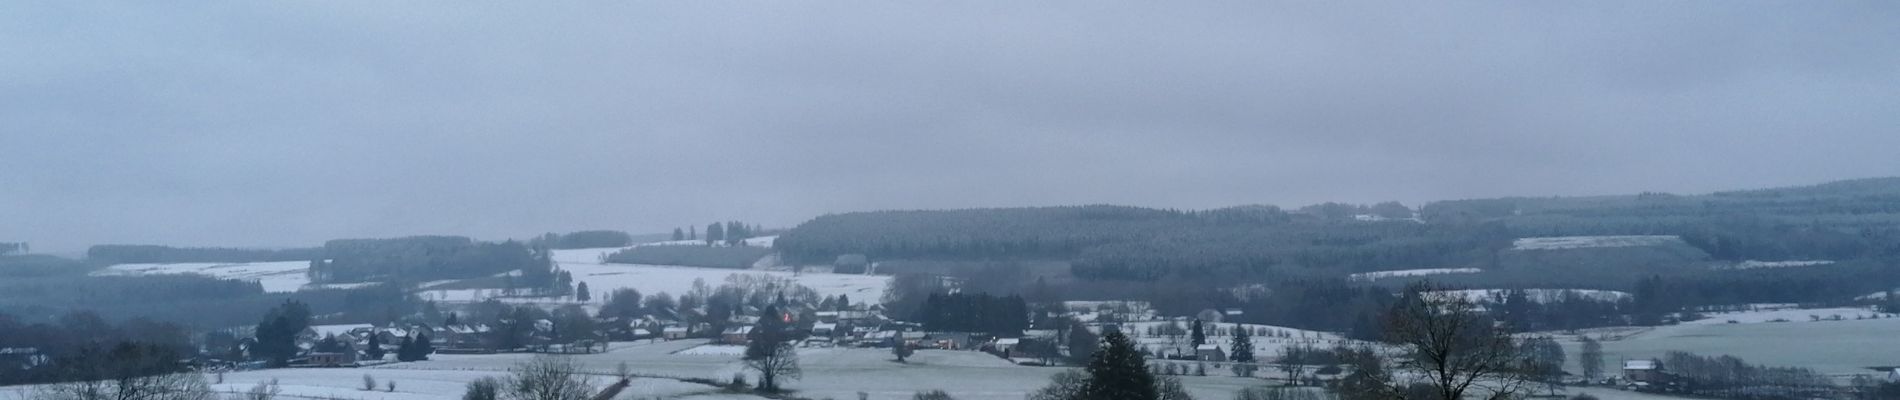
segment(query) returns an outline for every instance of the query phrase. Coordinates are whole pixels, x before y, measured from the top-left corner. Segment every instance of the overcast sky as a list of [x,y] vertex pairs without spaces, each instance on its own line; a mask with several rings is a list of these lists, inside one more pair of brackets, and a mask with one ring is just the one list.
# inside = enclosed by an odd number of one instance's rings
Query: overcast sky
[[98,243],[246,246],[315,245],[332,238],[455,233],[490,239],[592,228],[650,232],[732,218],[784,228],[825,213],[863,210],[1105,203],[1191,209],[1257,203],[1295,206],[1324,201],[1432,200],[1510,195],[1607,194],[1651,190],[1691,193],[1900,174],[1900,2],[1380,2],[912,2],[856,1],[564,5],[517,1],[490,7],[414,2],[46,2],[0,3],[0,241],[29,240],[40,250],[69,251]]

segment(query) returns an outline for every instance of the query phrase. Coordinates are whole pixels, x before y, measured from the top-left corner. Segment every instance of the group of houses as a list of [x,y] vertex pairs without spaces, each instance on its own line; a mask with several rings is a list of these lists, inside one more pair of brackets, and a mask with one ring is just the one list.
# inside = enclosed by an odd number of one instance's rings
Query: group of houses
[[431,351],[454,352],[480,348],[484,342],[483,336],[491,330],[485,325],[452,325],[432,326],[421,324],[378,326],[370,324],[312,325],[298,334],[296,341],[301,355],[290,360],[292,366],[307,367],[347,367],[379,363],[401,351],[403,343],[423,340]]

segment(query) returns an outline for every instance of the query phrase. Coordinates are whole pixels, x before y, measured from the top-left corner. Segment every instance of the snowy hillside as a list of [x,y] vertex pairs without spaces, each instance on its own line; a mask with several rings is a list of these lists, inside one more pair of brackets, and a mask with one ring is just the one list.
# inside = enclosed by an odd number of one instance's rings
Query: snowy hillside
[[[605,293],[621,288],[632,288],[645,294],[666,293],[677,295],[687,293],[697,279],[714,288],[731,276],[737,274],[760,274],[786,277],[825,296],[847,295],[860,301],[872,301],[882,295],[890,279],[886,276],[851,274],[805,273],[795,275],[788,271],[743,270],[678,266],[601,263],[602,257],[624,248],[594,248],[586,249],[554,250],[553,257],[558,267],[571,273],[576,282],[586,282],[591,292],[596,294]],[[500,294],[498,289],[454,289],[450,290],[423,290],[418,295],[425,299],[459,302],[477,301]],[[748,239],[748,244],[756,240],[760,246],[769,246],[774,237]]]
[[1553,237],[1533,237],[1516,239],[1513,243],[1513,249],[1522,251],[1541,250],[1558,250],[1573,249],[1652,246],[1686,244],[1679,237],[1671,235],[1627,235],[1625,236],[1575,236]]
[[1390,278],[1401,277],[1410,277],[1449,274],[1469,274],[1482,272],[1482,269],[1476,268],[1434,268],[1430,269],[1420,269],[1398,270],[1357,273],[1349,275],[1348,279],[1354,281],[1371,281]]
[[280,262],[237,263],[185,263],[163,264],[118,264],[93,272],[93,276],[133,276],[167,274],[194,274],[223,279],[250,280],[259,281],[267,293],[294,292],[310,283],[306,273],[309,266],[309,261],[286,261]]

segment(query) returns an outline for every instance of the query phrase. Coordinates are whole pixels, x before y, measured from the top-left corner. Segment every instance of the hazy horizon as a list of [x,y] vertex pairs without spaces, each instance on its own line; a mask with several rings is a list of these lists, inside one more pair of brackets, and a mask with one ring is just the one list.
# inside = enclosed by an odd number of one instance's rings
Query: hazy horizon
[[1360,203],[1521,196],[1692,193],[1814,184],[1845,179],[1900,176],[1892,151],[1900,144],[1900,2],[1573,4],[1243,3],[841,4],[511,4],[479,8],[416,3],[107,4],[62,2],[0,5],[0,109],[0,241],[29,241],[40,252],[70,252],[105,243],[256,247],[317,245],[331,238],[450,234],[495,239],[590,228],[648,233],[730,219],[783,228],[826,213],[875,210],[1100,204],[1196,209],[1255,203],[1293,207],[1327,201]]

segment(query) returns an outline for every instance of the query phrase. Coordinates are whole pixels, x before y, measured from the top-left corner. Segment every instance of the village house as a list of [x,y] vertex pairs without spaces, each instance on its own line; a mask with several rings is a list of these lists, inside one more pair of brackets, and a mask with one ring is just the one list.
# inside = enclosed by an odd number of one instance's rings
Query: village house
[[1218,345],[1214,344],[1203,344],[1195,348],[1196,359],[1202,361],[1223,362],[1227,361],[1227,356],[1223,349]]
[[738,345],[744,345],[748,343],[750,335],[754,326],[745,325],[730,327],[722,331],[719,340],[719,344]]
[[291,365],[301,367],[338,367],[355,366],[357,363],[357,354],[353,351],[348,352],[323,352],[311,353],[303,357],[292,360]]
[[681,326],[669,326],[661,328],[660,337],[665,340],[678,340],[687,338],[689,334],[689,330],[685,327]]
[[1659,383],[1665,379],[1662,365],[1659,361],[1653,360],[1627,360],[1623,362],[1623,376],[1626,381],[1633,383]]
[[824,323],[822,322],[813,324],[810,335],[814,337],[831,338],[839,331],[836,323]]
[[35,347],[10,347],[8,348],[0,348],[0,369],[17,369],[21,370],[35,368],[50,363],[51,359]]

